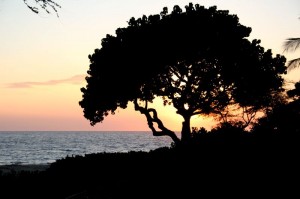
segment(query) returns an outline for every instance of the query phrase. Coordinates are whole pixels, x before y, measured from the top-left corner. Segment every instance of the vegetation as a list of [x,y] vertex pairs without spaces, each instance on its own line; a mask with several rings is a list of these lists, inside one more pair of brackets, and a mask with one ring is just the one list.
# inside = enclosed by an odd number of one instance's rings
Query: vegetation
[[[127,153],[110,153],[88,154],[82,156],[66,157],[55,162],[45,171],[25,171],[5,173],[0,172],[0,197],[12,199],[19,198],[69,199],[100,198],[199,198],[208,196],[213,198],[246,197],[272,197],[297,198],[299,194],[299,172],[300,130],[298,121],[300,120],[300,82],[296,83],[294,88],[286,92],[282,89],[283,81],[280,75],[286,72],[285,58],[279,55],[273,57],[270,50],[265,51],[259,44],[259,40],[248,41],[246,37],[250,34],[251,29],[239,24],[237,16],[229,15],[227,11],[218,11],[216,7],[206,8],[196,5],[189,4],[184,12],[176,5],[170,15],[165,7],[161,14],[129,20],[129,27],[116,30],[116,36],[109,35],[102,40],[102,49],[96,49],[94,54],[89,56],[91,63],[86,88],[82,88],[83,98],[80,104],[84,110],[85,117],[90,120],[92,125],[103,121],[109,113],[113,114],[118,107],[125,108],[129,102],[133,102],[136,109],[147,117],[149,127],[155,135],[170,135],[174,142],[170,147],[160,148],[149,152],[139,151],[131,151]],[[156,97],[163,97],[165,105],[173,105],[184,119],[181,142],[159,119],[156,110],[148,108],[148,104]],[[190,130],[189,119],[193,114],[209,114],[220,115],[222,120],[218,127],[209,131],[201,127]],[[234,121],[229,118],[237,108],[250,119]],[[265,113],[248,131],[244,130],[258,110]],[[161,132],[155,130],[152,123],[157,123]]]
[[[300,38],[288,38],[284,44],[285,50],[286,51],[294,51],[298,49],[300,45]],[[299,67],[300,65],[300,58],[296,58],[291,60],[288,62],[288,67],[289,69],[293,69]]]
[[299,145],[281,145],[285,142],[268,137],[262,142],[257,142],[256,138],[243,133],[239,130],[233,131],[232,127],[226,128],[235,134],[220,129],[206,134],[197,134],[194,139],[200,141],[184,148],[177,146],[173,148],[160,148],[149,152],[135,151],[124,153],[110,153],[88,154],[82,156],[66,157],[51,164],[49,169],[39,172],[29,172],[23,171],[18,173],[0,174],[1,198],[8,198],[12,199],[23,198],[37,199],[42,198],[71,199],[100,198],[104,199],[129,198],[200,198],[208,195],[212,197],[220,197],[239,196],[244,193],[248,196],[254,197],[258,195],[275,196],[282,193],[286,196],[294,196],[298,194],[299,163],[298,159],[299,153]]
[[264,117],[259,120],[258,124],[254,126],[253,132],[258,135],[263,134],[269,134],[269,138],[270,136],[275,135],[282,137],[280,138],[287,137],[290,141],[295,140],[293,141],[298,142],[300,134],[300,127],[298,122],[300,121],[300,82],[297,82],[294,89],[287,91],[286,101],[276,104],[272,109],[268,111]]
[[[285,45],[285,50],[287,51],[291,50],[295,50],[299,48],[300,42],[300,38],[288,38],[284,45]],[[288,62],[288,67],[289,69],[293,69],[299,67],[300,65],[300,58],[296,58],[291,60]]]
[[[190,120],[193,115],[219,115],[222,122],[228,122],[231,116],[240,111],[244,119],[242,124],[243,128],[250,124],[256,113],[272,106],[282,88],[283,82],[281,75],[286,72],[285,57],[277,55],[273,58],[271,50],[265,51],[258,40],[249,41],[247,38],[251,32],[251,28],[241,25],[237,16],[229,14],[227,10],[218,10],[215,6],[208,8],[190,3],[185,8],[185,12],[178,6],[174,6],[173,10],[169,15],[167,7],[158,15],[144,16],[138,19],[132,18],[128,21],[128,27],[116,29],[116,36],[108,35],[102,41],[102,47],[89,56],[90,62],[90,67],[86,78],[87,86],[81,89],[84,98],[79,102],[84,111],[84,115],[93,125],[104,120],[109,114],[114,114],[117,108],[127,108],[128,102],[133,102],[137,111],[146,116],[149,127],[155,136],[170,136],[176,144],[189,141],[191,137],[191,131]],[[157,97],[163,98],[164,105],[171,105],[175,107],[178,113],[185,120],[182,124],[181,141],[175,133],[164,125],[155,109],[147,106]]]
[[49,14],[51,9],[52,10],[57,14],[58,17],[58,13],[57,8],[58,8],[62,7],[54,1],[50,0],[34,0],[36,5],[37,6],[31,5],[33,4],[28,3],[28,0],[23,0],[23,1],[30,10],[37,14],[40,12],[40,8],[45,11]]

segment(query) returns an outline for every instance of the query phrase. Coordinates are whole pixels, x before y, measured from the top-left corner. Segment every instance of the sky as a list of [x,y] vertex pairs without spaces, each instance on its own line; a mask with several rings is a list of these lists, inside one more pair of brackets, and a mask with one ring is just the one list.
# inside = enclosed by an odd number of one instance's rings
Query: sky
[[[80,88],[85,86],[85,77],[89,68],[89,62],[88,55],[93,53],[95,48],[101,48],[101,39],[108,34],[114,35],[116,28],[127,26],[127,21],[132,17],[138,18],[144,15],[159,14],[163,7],[168,7],[171,11],[174,5],[178,5],[182,8],[190,2],[208,7],[216,5],[218,10],[229,10],[229,14],[236,14],[239,18],[241,24],[253,28],[249,39],[261,39],[261,45],[266,49],[272,49],[273,55],[280,54],[285,56],[289,60],[300,56],[300,51],[290,52],[284,52],[283,43],[287,38],[300,36],[300,0],[200,0],[196,1],[186,0],[56,0],[62,6],[58,11],[59,17],[53,12],[49,14],[42,11],[37,15],[26,7],[22,0],[0,0],[0,131],[149,131],[145,117],[134,110],[131,103],[126,110],[121,109],[117,111],[115,115],[110,115],[101,122],[92,127],[84,117],[83,112],[78,103],[82,97]],[[164,107],[159,99],[152,106],[157,108],[159,116],[167,127],[172,130],[177,131],[181,129],[182,118],[177,115],[172,107]],[[211,119],[195,116],[192,120],[192,126],[210,128],[215,124]],[[300,80],[300,68],[288,73],[285,77],[288,83]]]

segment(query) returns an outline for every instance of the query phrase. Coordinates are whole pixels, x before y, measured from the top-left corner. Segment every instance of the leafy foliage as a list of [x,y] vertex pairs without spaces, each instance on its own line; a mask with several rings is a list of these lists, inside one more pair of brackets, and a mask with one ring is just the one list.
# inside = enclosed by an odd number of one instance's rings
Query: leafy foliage
[[264,117],[260,118],[258,123],[254,127],[252,130],[256,135],[262,135],[266,134],[270,137],[274,136],[287,137],[291,138],[292,137],[291,141],[299,142],[300,134],[299,119],[300,121],[300,82],[297,82],[294,89],[288,90],[284,101],[275,105],[272,109],[270,109]]
[[289,97],[299,99],[300,95],[300,81],[295,83],[295,88],[288,91],[287,93]]
[[[300,38],[287,38],[285,42],[284,43],[285,51],[297,51],[295,50],[299,49],[300,43]],[[300,65],[300,58],[296,58],[291,60],[288,62],[288,69],[291,70],[299,67]]]
[[[284,44],[285,50],[286,51],[295,51],[299,48],[300,44],[300,38],[288,38]],[[288,69],[290,70],[296,68],[300,66],[300,58],[296,58],[291,60],[288,62]]]
[[[190,134],[190,116],[201,114],[222,114],[231,105],[235,104],[240,107],[245,107],[254,112],[259,109],[269,106],[275,93],[282,89],[283,80],[281,74],[285,73],[285,57],[278,55],[274,58],[270,49],[266,51],[260,45],[260,40],[247,41],[246,37],[250,34],[251,28],[241,25],[237,16],[229,14],[227,10],[217,10],[216,6],[206,8],[197,4],[195,6],[191,3],[185,7],[185,12],[178,6],[173,6],[173,10],[169,15],[167,7],[158,15],[144,16],[138,19],[132,18],[128,21],[128,28],[117,28],[115,36],[107,35],[102,41],[102,46],[89,56],[90,62],[90,68],[86,78],[87,84],[86,88],[82,88],[83,98],[79,103],[84,110],[84,115],[93,125],[104,120],[109,113],[114,114],[117,108],[126,108],[129,101],[135,102],[135,108],[147,117],[149,127],[152,129],[154,121],[163,124],[158,120],[156,111],[148,109],[147,102],[151,102],[156,97],[162,97],[165,105],[173,105],[184,119],[183,130]],[[168,132],[161,124],[161,131]],[[145,108],[139,102],[145,101]],[[151,118],[150,112],[156,116]]]

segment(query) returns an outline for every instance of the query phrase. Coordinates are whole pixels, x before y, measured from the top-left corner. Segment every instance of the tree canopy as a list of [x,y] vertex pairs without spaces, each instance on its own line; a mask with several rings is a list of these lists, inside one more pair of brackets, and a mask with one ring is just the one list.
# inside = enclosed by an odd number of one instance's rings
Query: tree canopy
[[[81,89],[84,98],[78,103],[83,109],[85,118],[93,125],[104,120],[109,114],[114,114],[118,107],[125,109],[129,102],[133,102],[136,110],[145,115],[149,126],[155,136],[166,135],[171,136],[174,142],[181,142],[175,133],[164,126],[155,109],[148,107],[148,103],[158,96],[164,99],[164,105],[172,105],[183,118],[181,141],[187,140],[191,137],[190,120],[193,115],[217,114],[225,119],[229,114],[229,107],[237,107],[242,108],[243,112],[253,117],[257,111],[270,106],[274,95],[277,91],[282,90],[283,79],[280,75],[286,72],[285,63],[286,59],[280,55],[273,56],[271,50],[266,51],[260,45],[260,40],[249,41],[247,37],[251,34],[251,28],[240,24],[237,16],[231,14],[226,10],[219,10],[214,6],[208,8],[190,3],[185,8],[185,13],[178,5],[174,6],[172,12],[168,14],[168,8],[164,8],[160,14],[146,16],[136,19],[132,17],[128,22],[128,27],[116,29],[116,36],[108,35],[102,39],[101,48],[95,50],[93,54],[89,55],[90,65],[86,79],[87,86]],[[157,128],[153,127],[156,122]]]

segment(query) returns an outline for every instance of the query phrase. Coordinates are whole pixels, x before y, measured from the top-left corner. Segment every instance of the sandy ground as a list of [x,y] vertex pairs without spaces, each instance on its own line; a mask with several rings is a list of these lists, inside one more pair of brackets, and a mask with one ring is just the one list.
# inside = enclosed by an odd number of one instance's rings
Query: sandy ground
[[50,163],[49,165],[47,164],[43,164],[45,165],[0,165],[0,171],[2,171],[2,173],[8,173],[12,171],[18,172],[23,171],[41,171],[45,170],[50,167]]

